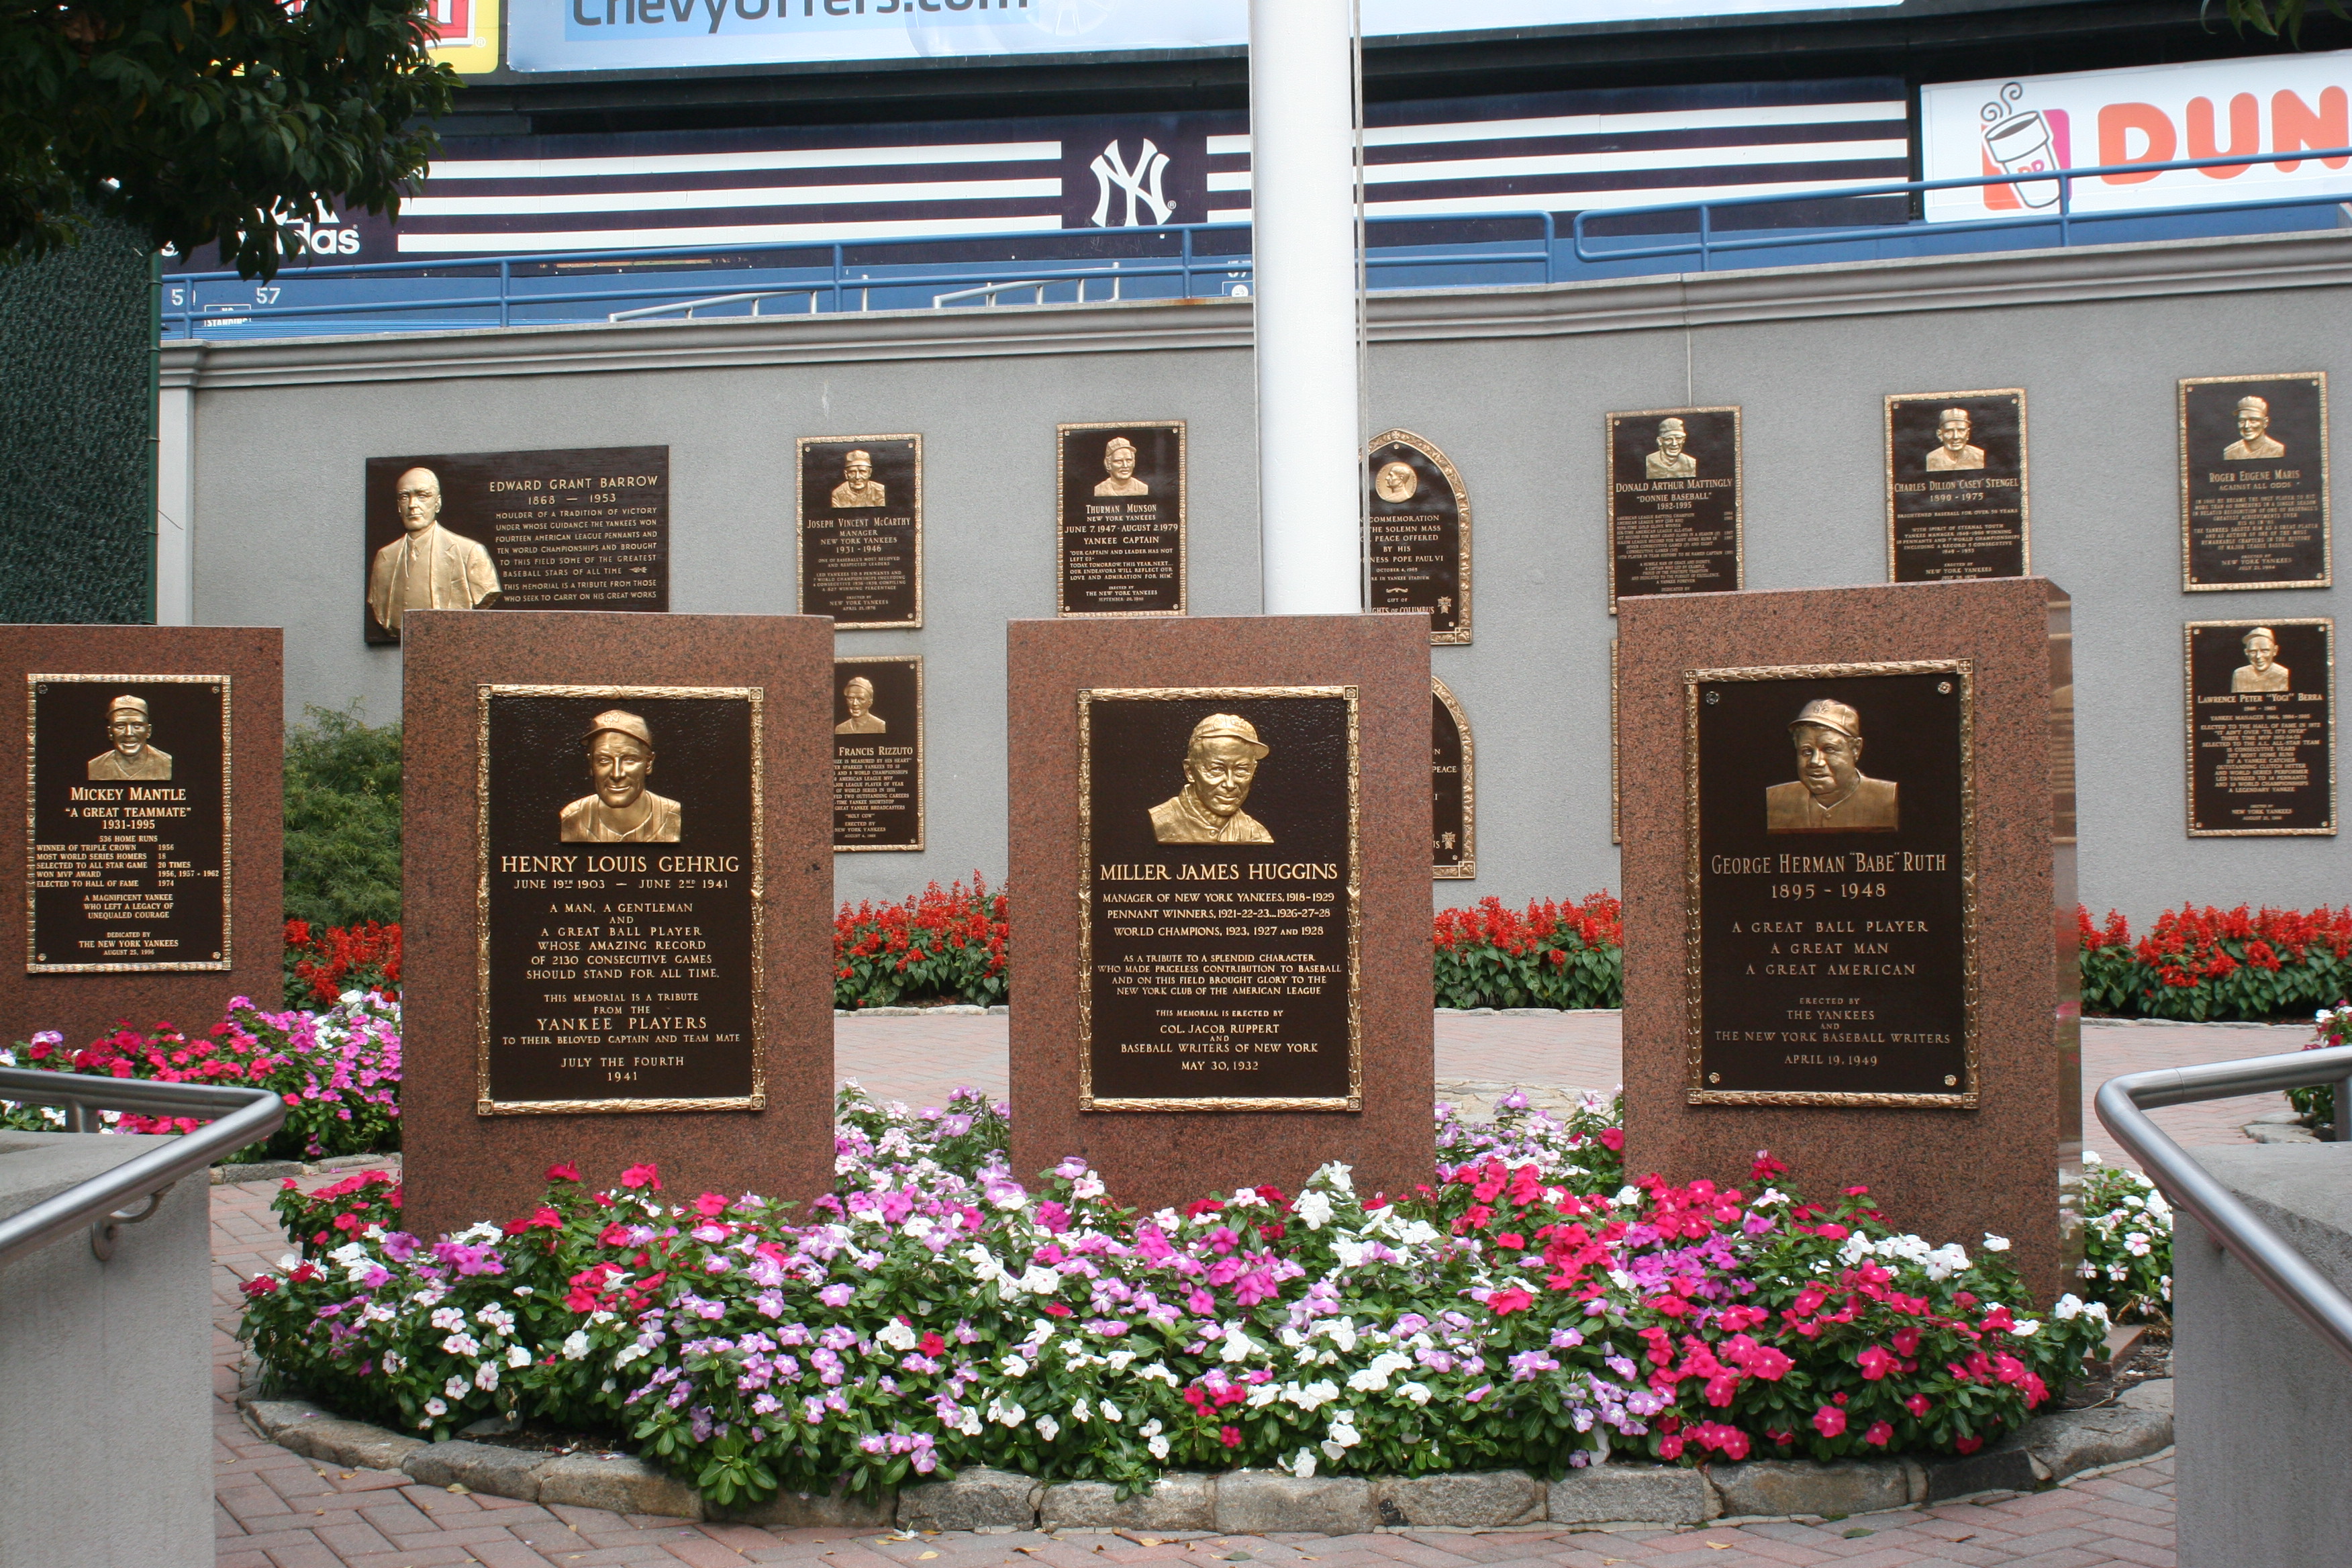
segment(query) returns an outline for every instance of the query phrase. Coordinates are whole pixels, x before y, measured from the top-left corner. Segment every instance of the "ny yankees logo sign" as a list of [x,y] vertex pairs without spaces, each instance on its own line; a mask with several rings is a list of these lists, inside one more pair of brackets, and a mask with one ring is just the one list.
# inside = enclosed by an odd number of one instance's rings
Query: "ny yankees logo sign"
[[[1147,137],[1132,168],[1122,160],[1119,143],[1115,138],[1089,164],[1098,185],[1098,198],[1091,218],[1095,226],[1115,226],[1108,222],[1115,191],[1125,193],[1124,219],[1118,226],[1147,226],[1168,223],[1176,205],[1162,196],[1162,178],[1171,160]],[[1138,206],[1139,200],[1151,210],[1150,225],[1139,224]]]

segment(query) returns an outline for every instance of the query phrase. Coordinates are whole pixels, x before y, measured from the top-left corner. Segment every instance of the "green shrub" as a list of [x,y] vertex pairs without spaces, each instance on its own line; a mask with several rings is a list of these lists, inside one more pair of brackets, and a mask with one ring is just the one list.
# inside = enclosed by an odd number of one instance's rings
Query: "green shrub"
[[287,733],[284,775],[284,916],[320,928],[354,926],[365,921],[398,922],[401,913],[401,724],[370,726],[362,721],[356,701],[348,711],[306,707],[306,720]]

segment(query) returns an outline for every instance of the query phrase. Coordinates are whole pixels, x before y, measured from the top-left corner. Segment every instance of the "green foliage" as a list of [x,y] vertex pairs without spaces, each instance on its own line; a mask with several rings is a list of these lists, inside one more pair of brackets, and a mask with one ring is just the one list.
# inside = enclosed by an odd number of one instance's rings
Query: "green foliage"
[[2166,1321],[2171,1300],[2173,1213],[2154,1184],[2136,1171],[2103,1163],[2096,1152],[2085,1152],[2080,1205],[2084,1218],[2084,1258],[2077,1270],[2085,1298],[2105,1304],[2117,1320]]
[[[2301,27],[2313,10],[2312,0],[2225,0],[2228,20],[2242,35],[2248,26],[2267,37],[2283,37],[2299,47]],[[2347,16],[2342,0],[2317,0],[2338,18]],[[2203,0],[2200,15],[2210,14],[2212,0]]]
[[361,721],[357,704],[346,711],[306,708],[306,721],[288,733],[284,781],[284,913],[320,927],[351,926],[363,921],[397,922],[401,907],[401,724],[371,727]]

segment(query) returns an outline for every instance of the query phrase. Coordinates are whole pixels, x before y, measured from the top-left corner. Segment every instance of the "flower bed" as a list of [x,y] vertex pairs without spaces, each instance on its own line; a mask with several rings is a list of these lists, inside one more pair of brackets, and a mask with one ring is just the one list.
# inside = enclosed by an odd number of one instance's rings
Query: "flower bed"
[[2095,1151],[2083,1153],[2084,1258],[2077,1268],[2087,1292],[2120,1318],[2160,1321],[2168,1319],[2171,1292],[2173,1215],[2168,1205],[2153,1183],[2136,1171],[2105,1164]]
[[377,992],[394,998],[399,994],[403,943],[401,925],[366,921],[345,927],[316,928],[303,920],[289,919],[284,929],[286,1005],[289,1009],[334,1005],[347,991]]
[[2194,1021],[2252,1021],[2310,1016],[2315,1010],[2333,1007],[2352,994],[2352,907],[2307,911],[2184,906],[2161,915],[2151,932],[2135,943],[2125,917],[2111,910],[2104,925],[2094,921],[2087,909],[2078,905],[2083,1002],[2085,1012]]
[[969,889],[960,880],[945,891],[934,881],[922,893],[895,905],[861,902],[854,911],[845,902],[835,919],[835,1006],[843,1008],[893,1005],[903,999],[946,997],[982,1006],[1003,1003],[1008,995],[1008,896],[1001,889],[992,893],[977,871]]
[[1616,1008],[1622,1005],[1622,902],[1604,891],[1589,895],[1581,903],[1533,900],[1524,911],[1513,911],[1490,896],[1470,910],[1446,910],[1433,917],[1434,990],[1437,1005],[1448,1007],[1498,1007]]

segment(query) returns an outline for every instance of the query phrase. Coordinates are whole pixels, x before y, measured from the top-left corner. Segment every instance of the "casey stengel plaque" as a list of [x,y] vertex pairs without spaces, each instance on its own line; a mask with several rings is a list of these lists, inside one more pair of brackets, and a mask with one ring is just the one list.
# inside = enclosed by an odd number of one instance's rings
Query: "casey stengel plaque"
[[1370,611],[1428,614],[1433,645],[1471,643],[1471,510],[1458,470],[1436,446],[1406,429],[1391,429],[1376,437],[1367,451]]
[[2182,379],[2179,384],[2183,523],[2184,589],[2193,592],[2251,588],[2329,587],[2333,578],[2328,506],[2326,388],[2325,373],[2305,374]]
[[1621,597],[1644,595],[1734,591],[1743,586],[1740,412],[1737,406],[1613,413],[1607,416],[1610,605],[1612,615]]
[[1904,583],[2025,575],[2030,572],[2030,531],[2026,486],[2025,394],[2015,389],[1891,395],[1885,400],[1890,581]]
[[1182,421],[1154,423],[1066,424],[1057,426],[1057,615],[1067,617],[1185,615],[1187,608],[1186,426]]
[[1080,1047],[1082,1110],[1361,1110],[1360,983],[1357,689],[1334,687],[1090,689],[1078,692],[1080,827]]
[[1475,748],[1469,721],[1458,700],[1443,681],[1432,677],[1433,736],[1433,875],[1434,879],[1471,879],[1475,878]]
[[52,973],[231,969],[231,681],[226,675],[32,674],[27,677],[28,733],[27,973]]
[[1690,1103],[1973,1107],[1977,1104],[1971,664],[1948,661],[1685,671],[1687,1098]]
[[796,496],[800,614],[832,616],[838,629],[919,628],[922,621],[922,440],[918,434],[849,437],[801,437],[796,444]]
[[762,1109],[762,856],[761,775],[762,690],[753,688],[665,688],[482,685],[478,694],[479,931],[478,1110],[481,1114]]
[[2323,618],[2187,623],[2186,631],[2188,834],[2191,837],[2327,836],[2336,832],[2333,770],[2333,620]]
[[836,852],[923,849],[924,838],[922,659],[919,655],[836,659],[834,668],[834,847]]

